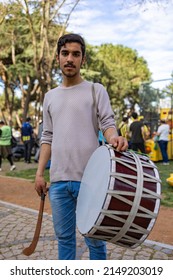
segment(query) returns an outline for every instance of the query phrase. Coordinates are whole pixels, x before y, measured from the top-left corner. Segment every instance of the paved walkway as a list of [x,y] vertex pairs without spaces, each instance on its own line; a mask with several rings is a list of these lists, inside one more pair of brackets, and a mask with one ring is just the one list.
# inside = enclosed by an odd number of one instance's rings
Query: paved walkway
[[[34,253],[28,257],[22,254],[22,250],[26,247],[28,247],[33,237],[35,227],[37,220],[38,211],[37,211],[1,201],[0,202],[0,260],[27,260],[25,259],[34,260],[57,260],[57,241],[55,240],[51,215],[44,214],[39,242]],[[112,244],[107,244],[108,254],[108,260],[173,260],[173,246],[147,240],[143,244],[135,249],[129,249]],[[77,231],[77,259],[84,260],[88,260],[88,251],[82,236]]]

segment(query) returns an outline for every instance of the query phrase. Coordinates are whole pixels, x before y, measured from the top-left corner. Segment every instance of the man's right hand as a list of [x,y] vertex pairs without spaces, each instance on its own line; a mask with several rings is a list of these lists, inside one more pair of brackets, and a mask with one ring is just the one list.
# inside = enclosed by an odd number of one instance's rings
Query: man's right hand
[[48,189],[46,186],[47,186],[47,182],[45,181],[44,176],[36,174],[35,181],[35,189],[40,197],[43,192],[46,196]]

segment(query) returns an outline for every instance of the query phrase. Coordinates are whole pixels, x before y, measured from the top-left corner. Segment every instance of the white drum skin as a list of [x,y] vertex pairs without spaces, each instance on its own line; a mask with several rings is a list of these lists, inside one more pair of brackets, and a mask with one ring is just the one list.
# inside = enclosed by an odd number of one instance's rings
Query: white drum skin
[[78,198],[76,215],[77,221],[77,226],[81,234],[94,238],[103,240],[126,247],[134,248],[141,244],[146,238],[154,225],[160,206],[160,199],[161,187],[159,174],[155,165],[146,156],[137,154],[131,151],[121,153],[117,152],[114,148],[109,145],[103,145],[94,152],[89,160],[84,172]]
[[102,208],[106,195],[109,183],[110,177],[110,155],[109,150],[104,146],[102,146],[94,152],[91,157],[86,167],[81,183],[77,206],[77,224],[79,229],[82,234],[88,233],[91,228],[95,223]]

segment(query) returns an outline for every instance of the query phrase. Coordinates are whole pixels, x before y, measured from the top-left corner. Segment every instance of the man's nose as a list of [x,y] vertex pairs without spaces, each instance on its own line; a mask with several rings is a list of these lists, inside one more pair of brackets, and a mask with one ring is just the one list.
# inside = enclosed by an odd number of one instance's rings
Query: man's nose
[[73,55],[69,53],[67,59],[67,61],[70,61],[68,62],[73,61]]

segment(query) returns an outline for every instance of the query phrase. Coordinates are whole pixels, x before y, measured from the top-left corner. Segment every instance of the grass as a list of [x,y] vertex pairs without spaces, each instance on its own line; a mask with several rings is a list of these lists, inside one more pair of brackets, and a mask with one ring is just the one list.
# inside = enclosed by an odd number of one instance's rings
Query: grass
[[[162,182],[162,197],[161,204],[167,207],[173,207],[173,187],[169,185],[166,181],[167,178],[170,177],[170,173],[173,173],[173,161],[170,161],[170,165],[164,165],[160,162],[154,164],[157,166],[160,176],[160,178]],[[19,171],[17,170],[11,172],[7,172],[6,175],[9,176],[22,178],[29,179],[33,181],[34,181],[36,172],[36,168],[32,168],[34,169],[28,169]],[[49,170],[46,170],[45,173],[45,179],[48,183],[49,181]]]
[[160,176],[160,177],[162,181],[162,197],[161,204],[168,207],[173,207],[173,186],[170,186],[166,181],[167,178],[170,177],[170,173],[173,173],[173,161],[170,161],[170,165],[164,165],[160,162],[156,163],[156,165],[158,169]]
[[[35,180],[35,176],[37,169],[35,168],[31,169],[29,169],[17,171],[18,170],[8,172],[7,171],[6,176],[16,177],[18,178],[22,178],[34,181]],[[44,176],[46,181],[49,182],[49,170],[45,170],[45,176]]]

